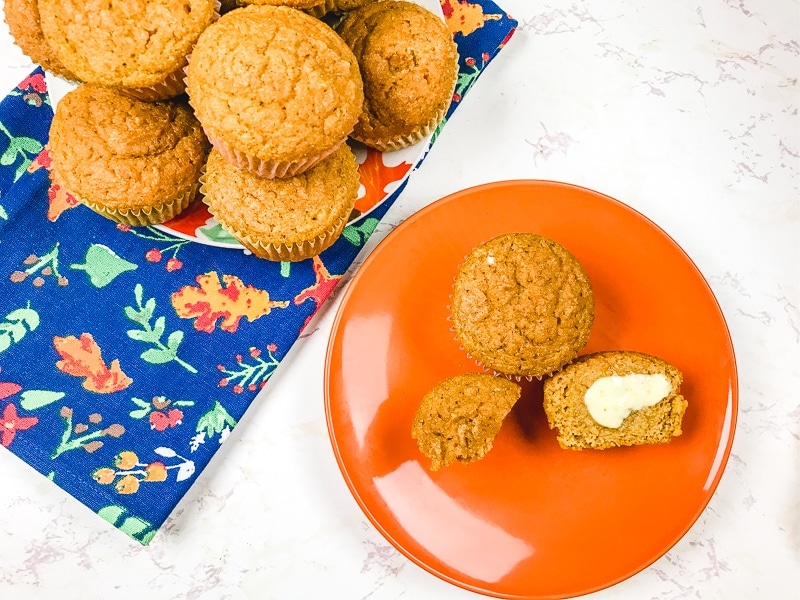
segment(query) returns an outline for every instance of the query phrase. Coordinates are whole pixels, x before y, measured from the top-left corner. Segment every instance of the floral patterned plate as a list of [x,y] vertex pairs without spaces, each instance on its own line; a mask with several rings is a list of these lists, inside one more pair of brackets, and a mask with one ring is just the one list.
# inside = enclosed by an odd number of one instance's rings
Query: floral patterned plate
[[[415,145],[398,151],[383,153],[353,141],[349,142],[359,164],[360,184],[357,200],[349,221],[350,224],[371,212],[395,191],[409,176],[413,167],[424,155],[430,144],[430,137]],[[187,239],[210,245],[229,248],[242,248],[238,241],[222,228],[210,214],[199,193],[197,198],[190,207],[174,219],[156,227],[164,232]]]

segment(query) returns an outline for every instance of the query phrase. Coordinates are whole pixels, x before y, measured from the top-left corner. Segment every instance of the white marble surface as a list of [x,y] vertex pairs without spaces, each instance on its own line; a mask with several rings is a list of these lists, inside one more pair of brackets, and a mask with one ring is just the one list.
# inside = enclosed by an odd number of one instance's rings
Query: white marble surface
[[[410,214],[438,198],[468,186],[503,179],[532,178],[560,180],[593,188],[629,204],[659,224],[688,252],[709,281],[727,319],[736,352],[740,379],[740,413],[732,454],[716,494],[696,524],[665,556],[629,580],[590,596],[597,599],[688,598],[800,599],[800,146],[800,5],[797,0],[682,0],[661,3],[626,0],[547,1],[505,0],[500,4],[521,22],[517,34],[473,89],[375,235],[367,250]],[[340,476],[327,435],[323,404],[323,370],[326,348],[339,293],[292,351],[220,452],[148,548],[133,543],[8,452],[0,450],[0,595],[6,598],[186,598],[191,600],[253,598],[430,598],[459,600],[480,597],[439,580],[398,554],[364,518]],[[12,45],[4,25],[0,30],[0,76],[4,92],[24,77],[32,66]]]

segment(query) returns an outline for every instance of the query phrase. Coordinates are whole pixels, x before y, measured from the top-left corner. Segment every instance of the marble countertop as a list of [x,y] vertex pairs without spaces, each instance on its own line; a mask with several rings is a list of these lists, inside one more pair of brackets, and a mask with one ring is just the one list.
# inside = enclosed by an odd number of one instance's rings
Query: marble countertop
[[[408,216],[440,197],[470,186],[493,181],[522,178],[560,180],[597,190],[628,204],[657,223],[691,256],[715,293],[730,328],[738,364],[740,399],[737,429],[728,465],[712,501],[686,535],[665,555],[632,578],[586,598],[800,598],[800,250],[800,6],[796,0],[708,0],[662,3],[609,0],[534,3],[527,0],[504,0],[499,4],[520,22],[517,33],[467,97],[358,260]],[[212,462],[147,548],[132,542],[7,451],[0,451],[0,595],[10,598],[184,598],[193,600],[253,598],[424,599],[463,600],[482,597],[437,579],[399,554],[364,517],[341,477],[329,442],[323,403],[323,375],[326,347],[344,283],[308,328]],[[0,29],[0,83],[4,92],[23,79],[33,65],[13,46],[4,23]]]

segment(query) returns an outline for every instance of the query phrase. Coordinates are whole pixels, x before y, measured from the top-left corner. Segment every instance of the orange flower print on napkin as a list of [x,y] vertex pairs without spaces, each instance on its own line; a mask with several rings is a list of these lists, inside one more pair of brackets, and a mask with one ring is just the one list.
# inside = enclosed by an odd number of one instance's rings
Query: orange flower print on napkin
[[111,363],[110,368],[105,364],[101,355],[101,350],[90,333],[82,333],[79,339],[74,336],[61,337],[55,336],[53,342],[56,350],[63,359],[56,363],[56,367],[64,373],[78,377],[84,377],[83,387],[88,391],[105,394],[116,392],[128,387],[133,381],[122,371],[118,359],[114,359]]
[[285,308],[289,305],[288,301],[271,301],[268,292],[243,283],[237,276],[223,274],[221,283],[218,274],[214,271],[196,276],[197,286],[185,286],[172,294],[171,301],[177,315],[182,318],[195,319],[194,329],[212,334],[220,318],[219,326],[221,330],[232,333],[237,331],[240,318],[245,317],[251,322],[270,313],[273,308]]
[[466,0],[440,0],[441,7],[448,27],[453,34],[460,33],[464,36],[467,36],[483,26],[486,21],[502,19],[503,14],[484,14],[483,8],[480,4],[467,2]]
[[[55,222],[63,212],[80,204],[77,199],[61,185],[53,179],[51,174],[51,184],[48,190],[48,206],[47,217],[49,221]],[[43,167],[50,171],[52,161],[49,146],[46,145],[28,167],[28,172],[32,173]]]

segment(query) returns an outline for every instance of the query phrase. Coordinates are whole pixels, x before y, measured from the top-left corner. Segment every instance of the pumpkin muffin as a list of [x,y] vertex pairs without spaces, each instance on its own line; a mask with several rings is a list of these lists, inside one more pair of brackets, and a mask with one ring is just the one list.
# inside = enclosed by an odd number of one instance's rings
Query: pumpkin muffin
[[319,4],[320,4],[320,0],[237,0],[243,5],[262,5],[281,6],[285,6],[297,9],[307,9]]
[[590,282],[582,266],[568,250],[549,238],[531,233],[512,233],[498,236],[474,249],[461,264],[455,280],[451,309],[454,328],[458,339],[469,354],[485,366],[503,374],[518,376],[541,376],[559,369],[574,358],[587,343],[594,316],[594,300]]
[[190,101],[210,140],[223,157],[235,166],[266,178],[291,176],[301,173],[334,151],[343,144],[358,118],[363,99],[363,88],[356,61],[351,51],[328,25],[302,12],[288,7],[260,6],[252,5],[226,14],[201,35],[193,52],[188,69],[188,90]]
[[9,31],[15,42],[25,55],[48,71],[65,79],[74,81],[78,78],[65,67],[44,37],[41,26],[37,0],[5,0],[4,7],[5,21],[9,27]]
[[38,0],[44,36],[66,67],[84,81],[100,85],[123,88],[131,95],[143,100],[154,101],[176,96],[185,90],[183,68],[195,42],[201,33],[217,17],[219,5],[213,0],[129,0],[115,3],[77,0]]
[[277,261],[299,261],[318,254],[333,244],[345,227],[356,200],[359,184],[358,165],[348,145],[343,143],[339,149],[302,174],[286,178],[267,179],[239,169],[226,161],[217,150],[212,150],[208,159],[202,188],[209,211],[222,226],[256,256]]
[[382,151],[396,150],[417,143],[433,132],[444,117],[452,99],[458,72],[458,59],[457,48],[447,27],[441,19],[426,9],[410,2],[389,0],[367,4],[349,13],[336,29],[353,51],[358,61],[364,85],[364,106],[351,137],[369,146]]
[[376,0],[326,0],[321,3],[306,9],[307,13],[318,18],[321,18],[330,13],[344,13],[349,12]]
[[129,225],[149,225],[163,222],[177,216],[195,197],[199,183],[199,177],[209,146],[200,126],[187,104],[175,101],[152,103],[136,100],[110,88],[86,84],[68,93],[58,104],[50,130],[50,142],[53,177],[85,205],[107,218]]
[[666,443],[682,433],[681,422],[688,404],[679,391],[683,377],[678,369],[660,358],[633,351],[607,351],[582,356],[544,382],[544,407],[550,428],[558,429],[557,440],[562,448],[578,450],[586,448],[603,449],[618,446]]
[[470,373],[453,377],[437,384],[423,399],[415,415],[411,432],[412,438],[416,439],[420,451],[431,460],[430,470],[434,471],[455,461],[466,464],[482,459],[492,448],[503,421],[521,395],[520,386],[506,379],[479,373]]

